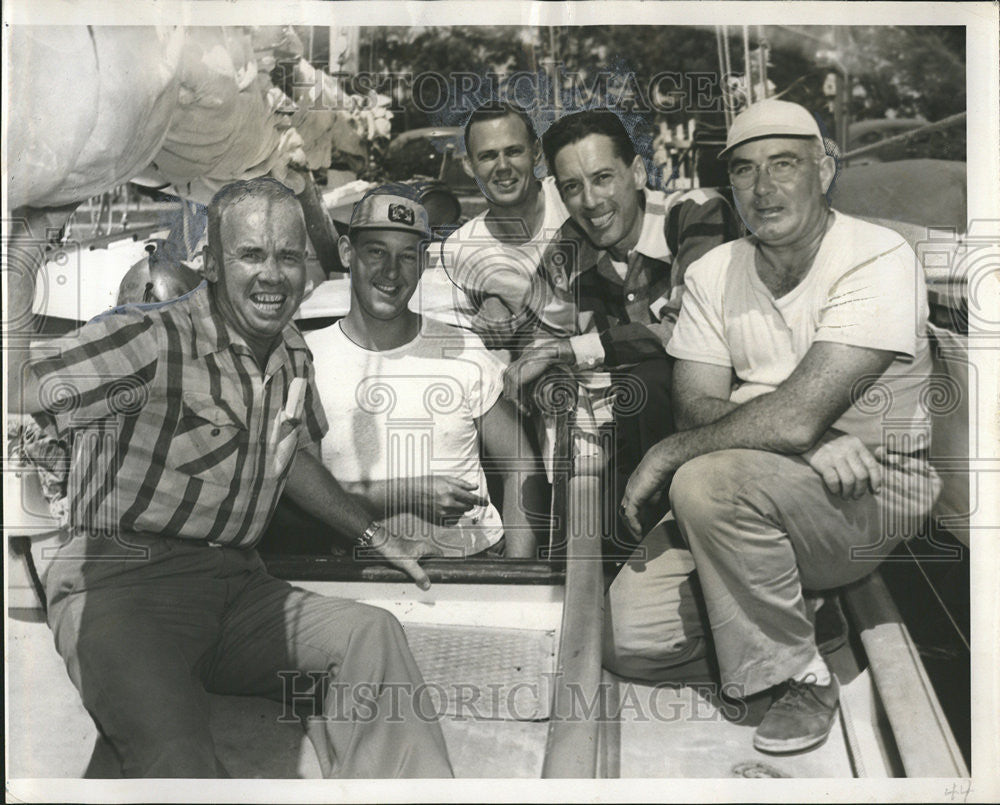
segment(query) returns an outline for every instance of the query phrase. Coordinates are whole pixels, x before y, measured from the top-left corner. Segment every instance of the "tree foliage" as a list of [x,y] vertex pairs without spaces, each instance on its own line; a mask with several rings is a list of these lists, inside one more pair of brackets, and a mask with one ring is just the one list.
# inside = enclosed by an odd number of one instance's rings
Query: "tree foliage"
[[[492,76],[499,82],[518,73],[539,76],[538,92],[552,91],[553,64],[560,65],[563,96],[557,103],[550,98],[548,116],[558,115],[575,102],[566,88],[587,89],[598,85],[603,73],[612,77],[603,100],[634,110],[645,122],[662,121],[673,127],[695,118],[700,126],[720,130],[725,121],[722,105],[723,87],[716,30],[708,26],[612,26],[539,28],[471,26],[412,28],[368,28],[362,34],[360,70],[384,76],[435,73],[457,84],[461,75]],[[754,69],[758,63],[758,47],[765,46],[768,79],[776,92],[821,114],[832,131],[832,100],[827,93],[831,72],[851,77],[849,112],[852,120],[914,117],[933,121],[965,110],[965,28],[913,26],[749,26]],[[473,98],[491,93],[487,83],[471,99],[456,87],[450,103],[431,109],[414,101],[404,83],[397,86],[398,128],[461,122]],[[683,76],[673,105],[655,102],[648,94],[651,80],[667,72]],[[732,74],[744,73],[743,26],[728,26]],[[589,97],[588,106],[603,99]]]

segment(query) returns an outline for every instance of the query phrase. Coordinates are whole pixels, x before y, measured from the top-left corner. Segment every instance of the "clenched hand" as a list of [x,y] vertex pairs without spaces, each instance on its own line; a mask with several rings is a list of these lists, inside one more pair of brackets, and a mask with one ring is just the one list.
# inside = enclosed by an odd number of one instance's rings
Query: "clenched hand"
[[527,406],[523,398],[525,392],[550,366],[561,363],[571,365],[575,362],[572,347],[566,339],[553,339],[527,348],[519,358],[508,366],[504,374],[504,396],[513,403],[523,412],[527,412]]
[[453,522],[466,512],[477,506],[485,506],[489,502],[487,497],[476,492],[478,485],[457,477],[445,475],[430,475],[416,477],[407,481],[405,489],[408,504],[407,509],[429,522],[442,523]]

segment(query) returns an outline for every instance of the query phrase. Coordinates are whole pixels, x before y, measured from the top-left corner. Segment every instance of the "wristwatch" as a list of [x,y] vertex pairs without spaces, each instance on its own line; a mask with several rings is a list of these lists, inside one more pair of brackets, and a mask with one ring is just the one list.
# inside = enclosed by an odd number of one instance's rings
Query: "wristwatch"
[[376,542],[376,538],[384,527],[382,522],[374,519],[366,528],[360,537],[356,541],[356,546],[364,548],[370,548]]

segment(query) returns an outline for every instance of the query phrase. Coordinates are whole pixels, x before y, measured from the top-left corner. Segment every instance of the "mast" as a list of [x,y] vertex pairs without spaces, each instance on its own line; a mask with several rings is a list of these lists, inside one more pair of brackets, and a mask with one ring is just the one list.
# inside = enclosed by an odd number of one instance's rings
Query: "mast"
[[764,35],[764,30],[762,25],[757,25],[757,32],[759,68],[761,87],[761,99],[766,99],[768,95],[767,68],[767,41]]
[[744,59],[744,71],[745,81],[747,106],[751,105],[754,101],[750,49],[749,26],[745,24],[742,28]]

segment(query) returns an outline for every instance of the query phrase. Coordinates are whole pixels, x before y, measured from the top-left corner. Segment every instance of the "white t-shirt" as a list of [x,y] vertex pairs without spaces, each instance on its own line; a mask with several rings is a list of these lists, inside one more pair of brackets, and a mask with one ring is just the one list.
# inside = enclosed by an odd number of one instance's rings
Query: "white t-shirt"
[[557,332],[562,331],[569,335],[575,333],[575,308],[549,294],[537,271],[545,250],[556,237],[569,216],[552,176],[541,180],[541,191],[544,201],[543,221],[538,231],[524,243],[517,244],[500,240],[490,232],[486,219],[488,211],[482,212],[451,234],[441,246],[441,262],[453,282],[471,296],[491,295],[499,297],[515,315],[529,307],[546,326]]
[[837,213],[808,273],[791,292],[775,300],[755,269],[756,241],[752,236],[718,246],[688,268],[681,312],[666,351],[676,358],[732,367],[739,382],[730,399],[741,403],[774,389],[790,375],[815,340],[892,351],[898,355],[880,379],[833,424],[835,428],[857,436],[871,448],[885,444],[888,433],[896,435],[895,449],[908,453],[926,445],[930,430],[929,416],[920,398],[932,367],[926,336],[928,305],[923,270],[906,241],[894,231]]
[[[345,335],[339,323],[306,334],[306,342],[313,354],[317,388],[331,427],[321,444],[322,461],[339,482],[377,481],[437,474],[454,476],[477,484],[477,493],[488,496],[485,476],[480,459],[480,436],[475,422],[492,408],[501,395],[503,364],[490,354],[476,336],[424,317],[417,338],[400,348],[377,352],[359,347]],[[492,504],[469,511],[455,527],[434,526],[412,515],[395,515],[390,519],[397,532],[408,536],[415,531],[439,545],[447,555],[468,555],[485,549],[500,539],[503,531],[499,513]]]

